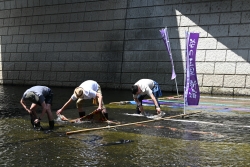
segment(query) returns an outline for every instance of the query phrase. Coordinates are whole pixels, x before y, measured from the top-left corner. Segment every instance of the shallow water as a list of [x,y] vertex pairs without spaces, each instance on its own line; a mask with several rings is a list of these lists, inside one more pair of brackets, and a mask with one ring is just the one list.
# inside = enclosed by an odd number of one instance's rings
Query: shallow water
[[[246,98],[235,98],[202,96],[199,106],[187,107],[184,112],[189,113],[199,111],[203,111],[201,113],[192,115],[188,117],[157,121],[134,125],[79,133],[68,135],[65,133],[87,128],[106,127],[108,123],[95,123],[87,121],[83,123],[73,123],[57,121],[53,132],[43,131],[34,131],[31,126],[28,114],[22,108],[19,102],[23,92],[29,87],[11,86],[0,86],[0,99],[1,103],[0,108],[0,166],[42,166],[106,166],[133,167],[150,166],[148,167],[171,166],[250,166],[250,127],[249,123],[250,113],[250,101]],[[134,113],[135,106],[128,104],[124,105],[120,104],[109,104],[110,102],[129,101],[133,99],[129,91],[103,90],[104,98],[109,114],[110,120],[119,122],[123,124],[127,123],[145,121],[150,119],[144,117],[125,115]],[[53,88],[54,96],[52,109],[56,120],[56,110],[60,108],[70,97],[74,88],[58,88]],[[166,113],[166,117],[174,115],[182,114],[184,110],[181,100],[169,100],[167,104],[162,106],[162,110]],[[74,104],[71,104],[63,113],[67,118],[72,119],[77,118],[78,114]],[[92,105],[90,100],[85,103],[84,108],[87,114],[91,112],[97,107]],[[48,123],[45,117],[40,124],[45,128],[48,128]],[[148,113],[154,114],[153,107],[144,107]]]

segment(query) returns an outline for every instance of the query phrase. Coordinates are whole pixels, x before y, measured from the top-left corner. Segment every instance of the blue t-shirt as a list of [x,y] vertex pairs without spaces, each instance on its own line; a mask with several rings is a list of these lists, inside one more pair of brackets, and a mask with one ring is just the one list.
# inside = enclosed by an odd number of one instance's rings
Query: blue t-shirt
[[25,97],[28,91],[29,92],[34,92],[39,98],[39,103],[41,104],[45,101],[45,97],[49,95],[51,91],[51,89],[45,86],[34,86],[30,88],[25,91],[22,97],[22,99],[25,99]]

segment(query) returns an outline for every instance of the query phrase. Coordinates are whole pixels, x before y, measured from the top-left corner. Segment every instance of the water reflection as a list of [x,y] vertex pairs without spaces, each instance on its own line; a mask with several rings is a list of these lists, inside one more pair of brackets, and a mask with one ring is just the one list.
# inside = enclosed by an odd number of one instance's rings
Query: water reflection
[[[106,126],[108,124],[87,122],[80,124],[73,124],[69,122],[56,122],[55,128],[54,132],[47,132],[34,131],[31,126],[28,114],[22,108],[19,102],[23,92],[28,87],[0,86],[1,95],[0,118],[0,166],[39,166],[115,166],[123,167],[134,166],[132,167],[151,166],[155,167],[164,166],[249,166],[250,162],[249,158],[250,154],[249,112],[242,113],[232,112],[216,112],[213,108],[200,114],[191,116],[185,119],[176,119],[165,121],[158,121],[147,123],[82,133],[67,136],[65,132],[77,130],[85,128],[90,128]],[[147,118],[141,117],[136,117],[125,115],[125,113],[134,113],[134,106],[128,105],[107,105],[111,119],[116,120],[122,123],[137,122],[147,120]],[[56,88],[52,88],[55,94],[54,102],[52,107],[53,113],[69,98],[72,93],[73,88]],[[133,96],[127,91],[122,91],[104,90],[104,102],[107,104],[113,101],[131,100]],[[69,118],[77,118],[78,114],[75,108],[75,103],[62,113]],[[169,115],[176,115],[182,113],[182,108],[167,107],[162,109]],[[85,108],[87,113],[92,112],[95,108],[90,102],[85,103]],[[122,144],[114,144],[117,142],[127,140],[134,141]],[[48,127],[47,122],[45,119],[41,126]],[[245,102],[243,106],[247,106]],[[150,109],[149,112],[154,113]]]

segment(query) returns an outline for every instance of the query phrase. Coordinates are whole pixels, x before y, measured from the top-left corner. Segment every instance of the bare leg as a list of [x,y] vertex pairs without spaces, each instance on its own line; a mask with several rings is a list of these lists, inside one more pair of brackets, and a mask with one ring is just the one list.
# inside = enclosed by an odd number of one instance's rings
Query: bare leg
[[51,109],[51,105],[50,104],[46,104],[47,110],[46,111],[48,118],[49,122],[50,121],[54,120],[53,115]]
[[34,103],[32,103],[30,109],[32,112],[33,117],[36,119],[37,119],[36,108],[37,110],[38,105]]
[[30,107],[30,109],[32,112],[30,115],[30,120],[33,127],[35,127],[35,125],[34,120],[37,119],[37,115],[36,110],[38,106],[37,104],[33,103],[32,103]]
[[81,99],[78,99],[76,103],[76,106],[78,110],[79,116],[80,118],[84,116],[85,116],[85,111],[83,111],[83,101],[85,100]]

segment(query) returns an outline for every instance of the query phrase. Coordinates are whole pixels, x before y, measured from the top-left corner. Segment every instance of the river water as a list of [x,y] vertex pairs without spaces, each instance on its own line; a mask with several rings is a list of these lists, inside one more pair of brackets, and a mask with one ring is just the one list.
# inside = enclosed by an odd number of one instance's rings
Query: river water
[[[30,123],[29,116],[22,108],[19,102],[24,91],[30,87],[24,86],[0,86],[0,106],[1,110],[0,115],[0,166],[23,166],[27,167],[32,166],[36,167],[53,166],[84,166],[109,167],[113,166],[126,167],[136,167],[191,166],[232,166],[243,167],[250,166],[250,100],[247,98],[242,98],[202,96],[199,106],[183,107],[182,99],[166,99],[162,109],[166,114],[165,117],[186,113],[190,113],[201,111],[200,113],[178,118],[167,120],[161,120],[127,126],[123,126],[114,128],[106,123],[100,123],[87,121],[80,123],[72,123],[64,121],[58,121],[55,113],[70,97],[73,92],[73,88],[68,88],[52,87],[54,94],[53,104],[52,108],[55,120],[55,129],[51,132],[46,130],[48,123],[46,117],[41,121],[41,125],[45,128],[45,131],[37,131],[33,130]],[[133,116],[135,109],[135,105],[119,103],[121,101],[132,101],[132,96],[129,91],[107,90],[103,90],[105,104],[109,113],[110,120],[123,124],[151,120],[145,117]],[[72,119],[77,118],[78,114],[74,104],[71,104],[63,113],[67,118]],[[66,135],[66,132],[108,126],[110,128]],[[92,105],[90,100],[84,104],[84,110],[88,113],[92,112],[96,107]],[[144,109],[150,114],[154,114],[153,107],[148,106]],[[116,104],[109,104],[112,102],[119,102]],[[167,96],[170,94],[164,93],[163,95]]]

